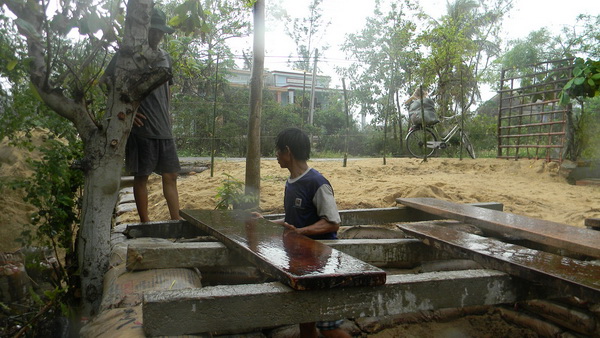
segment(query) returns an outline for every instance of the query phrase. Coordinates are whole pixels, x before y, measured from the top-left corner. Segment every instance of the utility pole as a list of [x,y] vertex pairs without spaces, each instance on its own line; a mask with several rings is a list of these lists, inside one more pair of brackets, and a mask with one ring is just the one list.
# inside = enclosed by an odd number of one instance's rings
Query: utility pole
[[313,125],[314,110],[315,100],[315,93],[316,79],[317,65],[318,53],[318,49],[315,49],[315,54],[314,61],[312,78],[311,91],[311,100],[310,105],[309,122],[308,120],[309,125]]

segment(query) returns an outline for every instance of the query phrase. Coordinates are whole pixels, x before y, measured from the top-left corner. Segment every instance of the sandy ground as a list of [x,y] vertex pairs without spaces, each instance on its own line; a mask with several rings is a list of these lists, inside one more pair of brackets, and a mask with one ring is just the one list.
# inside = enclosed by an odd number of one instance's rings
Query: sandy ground
[[[345,168],[341,159],[308,161],[310,165],[322,173],[332,182],[339,209],[390,207],[397,205],[395,199],[401,197],[432,197],[461,203],[484,202],[496,202],[503,203],[507,212],[583,227],[585,218],[600,217],[600,186],[578,186],[567,183],[566,174],[557,163],[547,163],[542,160],[463,159],[431,158],[426,162],[412,158],[388,158],[385,165],[382,158],[349,159]],[[0,143],[0,250],[6,252],[18,249],[18,244],[14,242],[23,224],[27,223],[33,208],[22,202],[22,192],[10,190],[4,183],[9,178],[31,174],[24,159],[31,154],[8,146]],[[217,204],[217,189],[222,186],[227,174],[240,181],[245,178],[245,161],[216,160],[212,177],[210,170],[180,177],[178,184],[182,209],[213,209]],[[280,167],[275,160],[262,160],[261,165],[261,198],[260,207],[263,213],[282,213],[283,189],[288,172]],[[153,220],[168,220],[168,212],[161,188],[160,176],[152,175],[150,179],[150,215]],[[138,222],[136,211],[123,214],[123,222]]]
[[[537,160],[463,159],[432,158],[425,162],[419,159],[399,158],[388,158],[386,165],[381,158],[367,159],[350,159],[344,168],[342,160],[310,161],[309,165],[323,173],[332,182],[339,209],[371,208],[396,206],[396,197],[432,197],[461,203],[482,202],[502,202],[507,212],[583,227],[585,218],[600,217],[600,186],[577,186],[568,184],[558,164]],[[15,240],[34,209],[22,202],[22,193],[8,188],[5,183],[8,178],[31,174],[24,160],[29,154],[0,143],[0,251],[12,252],[20,247]],[[426,323],[400,326],[382,331],[372,337],[483,337],[536,336],[531,331],[515,327],[491,316],[477,316],[464,318],[445,323]],[[213,177],[210,170],[181,176],[178,183],[182,209],[213,209],[218,202],[216,196],[218,188],[222,186],[227,174],[240,181],[245,179],[245,161],[219,161],[215,163]],[[264,213],[282,213],[283,187],[288,174],[287,170],[281,169],[275,160],[262,160],[261,165],[261,196],[260,207]],[[162,194],[160,177],[154,174],[149,182],[151,218],[158,221],[168,219],[168,211]],[[123,222],[138,222],[137,213],[133,211],[122,215]]]
[[[557,163],[547,163],[542,160],[462,159],[432,158],[425,162],[419,159],[401,158],[388,158],[384,166],[382,158],[350,159],[344,168],[342,160],[309,161],[309,165],[321,172],[329,179],[334,189],[339,209],[371,208],[396,206],[396,197],[432,197],[461,203],[484,202],[496,202],[503,203],[507,212],[583,227],[585,218],[600,217],[600,186],[579,186],[568,184]],[[227,173],[240,181],[244,180],[246,162],[216,161],[213,175],[207,170],[197,174],[181,176],[178,185],[182,209],[213,209],[218,202],[216,198],[217,188],[222,186]],[[283,189],[288,173],[286,169],[281,169],[275,160],[262,160],[261,165],[261,198],[260,207],[264,213],[282,213]],[[150,190],[151,219],[162,220],[169,218],[166,203],[163,198],[159,176],[152,176]],[[137,222],[137,215],[133,212],[125,215],[125,222]]]

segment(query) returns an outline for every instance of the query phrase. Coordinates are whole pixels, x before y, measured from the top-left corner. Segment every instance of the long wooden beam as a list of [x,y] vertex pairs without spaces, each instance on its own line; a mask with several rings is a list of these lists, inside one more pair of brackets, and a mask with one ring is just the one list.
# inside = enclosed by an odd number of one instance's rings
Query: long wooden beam
[[430,198],[397,198],[398,202],[415,209],[427,212],[442,217],[476,225],[488,233],[502,237],[508,234],[545,245],[596,258],[600,258],[600,232],[592,230],[554,222],[537,219],[519,215],[492,210]]
[[459,271],[394,275],[389,276],[385,285],[374,287],[337,288],[324,290],[296,291],[278,282],[249,285],[217,286],[194,289],[152,292],[145,293],[143,304],[143,327],[148,336],[188,334],[206,332],[243,332],[281,325],[343,318],[376,317],[436,309],[511,303],[524,299],[529,292],[523,284],[506,274],[492,270],[467,270]]
[[372,286],[385,284],[386,273],[382,270],[319,242],[290,230],[285,230],[282,226],[261,218],[257,219],[252,217],[250,213],[242,211],[188,210],[182,210],[179,214],[189,222],[197,226],[202,230],[215,237],[226,246],[257,266],[263,272],[298,290],[354,286]]
[[483,237],[431,224],[403,224],[398,226],[404,231],[423,240],[426,244],[449,251],[455,254],[462,254],[487,268],[496,269],[554,289],[566,296],[575,296],[589,301],[600,302],[600,266],[590,261],[581,261],[549,253],[502,242],[496,239]]

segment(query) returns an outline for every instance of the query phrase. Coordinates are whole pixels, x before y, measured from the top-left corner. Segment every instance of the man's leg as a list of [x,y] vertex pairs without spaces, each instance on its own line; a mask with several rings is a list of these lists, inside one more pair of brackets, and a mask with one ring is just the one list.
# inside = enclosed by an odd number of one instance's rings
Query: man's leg
[[351,335],[347,332],[340,328],[344,320],[336,320],[334,321],[321,321],[317,322],[316,327],[319,328],[321,335],[327,338],[351,338]]
[[342,329],[338,328],[339,329],[325,330],[320,330],[321,335],[322,335],[327,338],[351,338],[351,335],[347,332]]
[[150,221],[148,213],[148,193],[147,186],[148,176],[134,176],[133,189],[134,196],[139,217],[141,222],[148,222]]
[[303,338],[316,338],[318,337],[318,333],[315,325],[315,321],[310,323],[303,323],[299,324],[300,332],[300,337]]
[[163,193],[167,203],[171,219],[173,220],[177,220],[181,219],[179,212],[180,207],[179,202],[178,192],[177,185],[177,181],[178,173],[162,173],[162,179]]

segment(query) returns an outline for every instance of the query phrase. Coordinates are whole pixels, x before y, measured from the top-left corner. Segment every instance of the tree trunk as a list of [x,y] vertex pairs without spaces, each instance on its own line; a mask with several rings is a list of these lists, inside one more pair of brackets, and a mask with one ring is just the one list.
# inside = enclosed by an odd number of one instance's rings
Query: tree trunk
[[[110,251],[110,241],[111,221],[120,185],[120,181],[124,150],[119,150],[110,155],[106,155],[97,159],[90,170],[86,174],[85,180],[81,223],[77,246],[78,252],[82,292],[82,315],[87,316],[96,314],[101,301],[104,275],[108,268],[108,259]],[[95,139],[89,147],[94,149],[90,152],[97,153],[105,147]]]
[[251,80],[249,128],[248,129],[248,146],[246,162],[245,191],[246,195],[254,196],[255,198],[251,205],[246,205],[245,208],[255,208],[259,206],[260,196],[260,135],[262,101],[264,61],[265,27],[265,4],[264,0],[256,0],[254,7],[254,17],[253,64]]
[[398,91],[396,91],[394,97],[395,95],[395,104],[398,114],[399,137],[399,154],[402,155],[404,151],[403,139],[404,139],[403,125],[402,118],[401,105],[399,99],[399,95]]
[[[135,112],[140,101],[155,88],[168,81],[171,75],[167,68],[151,67],[157,55],[148,45],[147,36],[153,0],[130,0],[127,5],[127,14],[120,56],[117,61],[114,77],[109,80],[109,95],[105,114],[89,111],[84,99],[67,97],[68,90],[53,87],[49,81],[52,65],[45,60],[51,52],[48,48],[51,44],[40,38],[46,30],[44,7],[19,1],[5,0],[6,5],[21,21],[19,32],[27,38],[29,63],[28,71],[33,85],[44,102],[57,113],[73,123],[84,143],[84,153],[83,166],[85,173],[85,182],[83,194],[82,216],[77,246],[82,290],[82,316],[91,316],[97,312],[101,300],[104,274],[108,267],[108,259],[110,251],[110,233],[113,213],[120,184],[121,171],[127,139],[133,123]],[[103,116],[99,121],[96,116]]]

